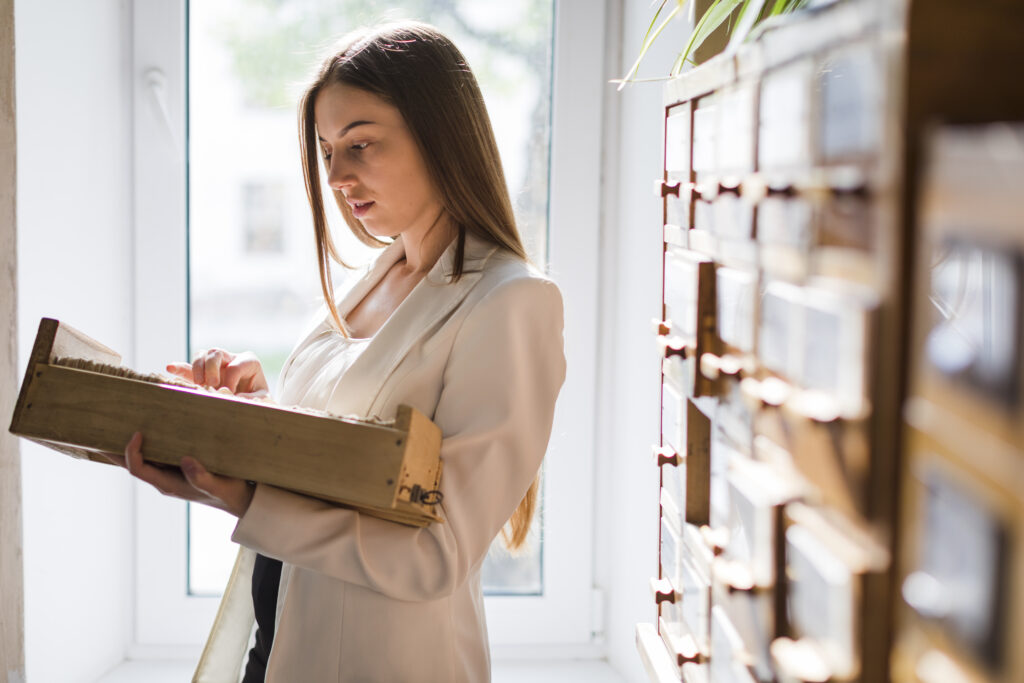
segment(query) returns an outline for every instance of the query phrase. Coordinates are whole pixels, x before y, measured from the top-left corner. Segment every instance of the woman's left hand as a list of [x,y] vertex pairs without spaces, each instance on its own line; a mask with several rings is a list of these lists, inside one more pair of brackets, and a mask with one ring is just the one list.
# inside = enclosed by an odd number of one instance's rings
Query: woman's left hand
[[111,462],[126,468],[135,477],[152,485],[162,494],[218,508],[238,517],[245,515],[254,494],[254,486],[241,479],[216,475],[208,471],[195,459],[188,456],[181,459],[180,470],[159,468],[145,462],[141,453],[142,435],[137,431],[125,447],[124,456],[106,455]]

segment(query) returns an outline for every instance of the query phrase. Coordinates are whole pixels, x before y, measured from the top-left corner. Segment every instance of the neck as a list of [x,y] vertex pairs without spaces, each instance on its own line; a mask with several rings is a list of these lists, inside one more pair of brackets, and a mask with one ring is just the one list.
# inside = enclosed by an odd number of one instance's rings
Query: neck
[[402,232],[402,240],[405,254],[404,263],[400,260],[397,265],[402,266],[408,273],[425,274],[430,270],[457,234],[456,230],[446,212],[442,209],[432,223],[423,231],[409,230]]

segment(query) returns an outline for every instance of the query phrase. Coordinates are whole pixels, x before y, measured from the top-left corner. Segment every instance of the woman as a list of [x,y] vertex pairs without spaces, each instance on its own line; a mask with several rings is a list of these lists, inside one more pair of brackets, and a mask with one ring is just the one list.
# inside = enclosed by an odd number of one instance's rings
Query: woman
[[[420,529],[392,523],[268,486],[212,475],[193,459],[182,461],[182,476],[144,464],[142,436],[136,434],[124,451],[129,471],[168,494],[217,506],[239,517],[232,539],[260,554],[255,573],[269,580],[253,586],[260,636],[249,658],[246,680],[261,680],[264,655],[267,681],[487,681],[491,674],[479,571],[492,540],[501,532],[511,548],[523,544],[535,506],[538,473],[550,433],[555,401],[564,378],[561,296],[556,286],[529,266],[516,228],[493,134],[477,83],[459,51],[434,28],[406,22],[359,33],[325,63],[300,103],[300,132],[305,180],[313,217],[322,287],[326,302],[325,319],[299,342],[282,370],[279,403],[392,419],[399,404],[410,404],[431,417],[443,432],[442,522]],[[387,245],[367,274],[338,302],[333,301],[329,262],[338,257],[324,214],[317,154],[323,158],[327,184],[350,228],[367,244]],[[204,384],[243,393],[264,393],[268,389],[256,358],[213,350],[169,369]],[[282,562],[278,583],[273,560]]]

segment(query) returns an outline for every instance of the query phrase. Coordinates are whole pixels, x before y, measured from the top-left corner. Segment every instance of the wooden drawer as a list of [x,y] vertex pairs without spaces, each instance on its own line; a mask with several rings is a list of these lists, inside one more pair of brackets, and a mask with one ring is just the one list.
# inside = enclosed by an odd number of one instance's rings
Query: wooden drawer
[[[1020,520],[1024,511],[1017,482],[993,481],[971,468],[969,455],[952,456],[939,441],[910,428],[908,478],[905,483],[902,577],[902,595],[906,611],[901,642],[912,643],[917,634],[917,646],[912,648],[913,660],[923,657],[929,649],[938,649],[957,662],[960,668],[992,680],[1012,681],[1017,645],[1024,601]],[[1017,462],[1024,462],[1024,454],[1017,452]]]
[[965,401],[985,400],[997,410],[1012,411],[1021,405],[1022,363],[1022,306],[1024,302],[1024,256],[1018,251],[996,243],[972,242],[965,238],[947,238],[933,252],[928,310],[930,327],[924,342],[925,359],[929,369],[952,383],[966,389]]
[[879,606],[865,604],[866,584],[870,577],[880,576],[889,566],[888,552],[861,532],[800,504],[787,506],[788,525],[785,550],[789,628],[795,640],[784,638],[776,640],[772,647],[773,658],[784,677],[805,672],[810,660],[824,676],[821,680],[848,680],[856,678],[862,669],[862,644],[865,628],[884,628],[886,618]]
[[761,299],[759,311],[757,353],[760,364],[767,369],[791,380],[799,375],[802,349],[800,337],[802,291],[799,287],[785,282],[773,281],[766,284]]
[[773,71],[765,76],[761,83],[759,110],[758,165],[760,170],[769,172],[794,171],[805,169],[812,165],[811,142],[811,95],[813,79],[813,66],[811,62],[805,61]]
[[725,348],[745,353],[753,353],[757,310],[757,273],[751,270],[742,270],[724,267],[719,267],[716,272],[716,324],[719,337]]
[[716,343],[715,322],[715,286],[714,263],[709,259],[694,252],[670,247],[665,251],[664,272],[664,312],[669,334],[661,337],[665,356],[665,374],[690,396],[707,396],[713,393],[712,383],[697,372],[697,364],[702,353],[714,352]]
[[718,112],[717,161],[718,173],[723,176],[733,176],[742,177],[754,170],[754,155],[756,139],[755,115],[756,87],[754,83],[744,83],[721,91],[718,95]]
[[693,139],[692,156],[693,170],[699,180],[706,174],[715,175],[719,169],[718,157],[719,135],[719,95],[709,95],[698,100],[695,104],[693,112]]
[[665,224],[684,231],[690,227],[691,165],[691,108],[689,102],[668,109],[666,118],[665,141],[665,181],[661,193],[664,200]]
[[742,638],[723,606],[715,604],[711,611],[711,642],[710,671],[711,679],[717,683],[754,683],[758,680],[749,664],[753,659]]
[[820,113],[819,146],[822,163],[832,163],[863,159],[877,154],[881,143],[882,123],[881,89],[884,82],[878,46],[871,43],[863,43],[829,53],[818,72],[818,91],[820,95]]

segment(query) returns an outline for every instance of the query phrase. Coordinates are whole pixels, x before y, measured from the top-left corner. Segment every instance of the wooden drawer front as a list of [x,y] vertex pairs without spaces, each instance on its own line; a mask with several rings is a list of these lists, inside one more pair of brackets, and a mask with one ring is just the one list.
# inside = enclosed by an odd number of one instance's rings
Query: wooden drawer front
[[845,678],[856,674],[858,666],[858,650],[856,639],[859,605],[859,582],[852,568],[832,549],[827,541],[810,529],[800,525],[793,525],[786,530],[786,554],[788,611],[791,628],[796,636],[813,642],[835,678]]
[[908,536],[917,539],[916,557],[902,586],[902,596],[919,617],[946,634],[960,652],[994,672],[1004,671],[1009,646],[1017,641],[1008,636],[1008,596],[1015,594],[1009,585],[1011,575],[1012,539],[1010,528],[989,500],[999,497],[965,470],[930,453],[918,451],[913,454],[911,462],[913,497],[921,514],[911,520]]
[[719,337],[727,346],[746,353],[752,353],[754,349],[754,337],[757,294],[757,273],[725,267],[718,267],[716,274],[716,291],[717,301],[716,320]]
[[665,144],[665,171],[670,172],[676,172],[688,175],[690,171],[690,119],[691,115],[689,102],[669,109],[666,119]]
[[983,395],[993,402],[1012,409],[1021,404],[1021,359],[1024,354],[1022,338],[1022,308],[1024,296],[1024,260],[1020,252],[1002,246],[973,243],[959,239],[949,239],[933,251],[930,285],[930,327],[924,347],[928,366],[954,382]]
[[[752,664],[751,668],[756,678],[761,681],[774,681],[770,652],[771,643],[777,635],[773,592],[750,593],[746,592],[730,592],[726,591],[715,596],[739,638],[742,647]],[[750,671],[743,667],[741,675]]]
[[676,525],[682,523],[678,520],[673,520],[663,515],[661,522],[660,557],[661,569],[661,578],[669,580],[673,586],[677,588],[682,585],[681,569],[682,549],[680,535]]
[[881,138],[882,113],[880,88],[884,81],[876,46],[866,44],[833,53],[825,61],[819,73],[821,109],[820,146],[823,161],[828,163],[877,154]]
[[755,128],[755,88],[751,82],[722,92],[719,98],[718,150],[717,155],[719,172],[723,174],[741,176],[754,170]]
[[693,228],[699,230],[709,233],[717,233],[717,228],[716,222],[717,216],[714,202],[698,198],[693,202]]
[[810,147],[810,95],[813,69],[808,62],[771,72],[761,82],[758,154],[759,169],[770,171],[809,167],[812,162]]
[[684,400],[678,389],[669,382],[664,382],[662,389],[662,444],[670,447],[677,453],[685,453],[685,443],[686,417]]
[[709,396],[713,390],[712,383],[695,370],[701,353],[710,352],[715,341],[715,285],[714,262],[694,252],[673,248],[666,249],[665,258],[664,296],[665,318],[670,326],[670,337],[663,339],[666,349],[666,362],[664,368],[666,376],[690,396]]
[[763,246],[784,246],[807,251],[812,243],[812,211],[811,204],[803,198],[772,195],[767,197],[758,204],[757,231],[757,242]]
[[749,668],[742,663],[750,660],[751,656],[744,644],[742,637],[722,606],[716,604],[711,611],[711,648],[710,667],[711,679],[717,683],[756,683],[756,679]]
[[696,344],[698,333],[698,308],[700,301],[700,263],[706,260],[690,252],[676,249],[667,249],[665,256],[664,296],[666,320],[670,322],[673,333],[679,336],[688,344]]
[[859,194],[835,195],[821,206],[815,242],[816,246],[850,249],[866,252],[873,252],[879,247],[875,227],[879,222],[879,209],[869,196]]
[[766,287],[760,303],[757,356],[764,367],[791,379],[797,376],[800,362],[800,355],[803,351],[800,334],[801,313],[800,309],[801,289],[793,285],[781,282],[771,282]]
[[666,182],[673,191],[663,191],[665,215],[665,224],[685,230],[690,227],[689,205],[690,195],[689,184],[691,180],[691,116],[690,103],[669,108],[666,119],[665,142],[665,160]]
[[742,590],[774,587],[776,583],[776,566],[780,556],[775,533],[781,521],[781,506],[795,497],[794,483],[780,475],[768,465],[747,459],[737,459],[732,464],[728,477],[730,506],[728,543],[723,552],[722,559],[736,570],[728,572],[732,589]]
[[[723,239],[734,241],[753,240],[753,205],[735,193],[721,193],[710,205],[702,201],[698,201],[698,205],[710,206],[711,215],[710,219],[712,231]],[[695,227],[705,229],[695,220]]]
[[710,574],[711,552],[701,538],[699,530],[691,525],[686,527],[684,531],[683,555],[680,568],[681,578],[680,590],[682,594],[680,615],[683,623],[693,636],[700,651],[706,654],[709,650],[710,638],[711,581]]
[[689,178],[689,172],[683,172],[669,171],[667,175],[667,183],[679,189],[673,193],[667,194],[664,199],[665,224],[673,226],[684,230],[690,228],[690,192],[688,188]]
[[730,519],[730,487],[728,481],[728,474],[733,462],[745,457],[717,425],[712,426],[713,432],[711,444],[710,463],[710,526],[714,529],[725,529],[729,527]]
[[693,169],[698,178],[702,174],[712,174],[718,171],[718,97],[714,95],[709,95],[697,101],[693,114]]
[[833,398],[844,415],[856,415],[861,413],[868,393],[868,378],[872,354],[870,340],[873,316],[877,308],[877,299],[872,292],[851,289],[836,291],[814,288],[804,288],[803,295],[802,365],[797,381],[802,387],[824,393]]

